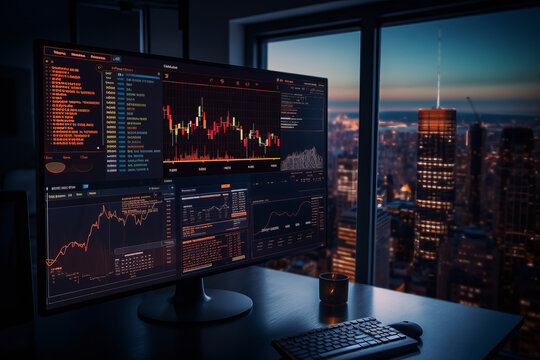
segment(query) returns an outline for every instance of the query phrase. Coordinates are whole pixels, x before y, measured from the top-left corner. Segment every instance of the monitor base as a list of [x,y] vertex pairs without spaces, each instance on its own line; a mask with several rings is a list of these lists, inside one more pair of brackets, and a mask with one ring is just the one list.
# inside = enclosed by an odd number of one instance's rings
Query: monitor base
[[237,317],[250,311],[253,305],[252,299],[243,294],[233,291],[217,289],[210,289],[205,292],[203,278],[199,279],[189,279],[178,281],[173,295],[170,288],[163,289],[147,294],[143,301],[138,308],[139,317],[145,321],[169,324],[192,324],[213,322]]

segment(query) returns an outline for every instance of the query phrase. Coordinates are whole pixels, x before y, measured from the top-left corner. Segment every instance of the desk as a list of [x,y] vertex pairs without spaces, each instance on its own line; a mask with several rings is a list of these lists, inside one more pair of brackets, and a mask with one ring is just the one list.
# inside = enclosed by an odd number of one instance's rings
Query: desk
[[205,281],[207,287],[237,290],[250,296],[255,304],[250,313],[234,320],[207,326],[177,327],[160,326],[141,321],[136,313],[144,293],[44,318],[38,318],[30,326],[30,330],[18,329],[0,332],[3,342],[26,342],[32,344],[33,354],[36,358],[53,359],[148,359],[152,358],[167,359],[279,359],[279,355],[270,345],[271,339],[298,333],[329,323],[369,316],[373,316],[386,323],[408,320],[416,322],[424,328],[423,343],[418,353],[402,357],[409,359],[479,359],[495,354],[505,342],[521,325],[522,317],[393,291],[360,284],[351,284],[348,305],[342,312],[332,315],[318,301],[318,279],[253,266],[209,277]]

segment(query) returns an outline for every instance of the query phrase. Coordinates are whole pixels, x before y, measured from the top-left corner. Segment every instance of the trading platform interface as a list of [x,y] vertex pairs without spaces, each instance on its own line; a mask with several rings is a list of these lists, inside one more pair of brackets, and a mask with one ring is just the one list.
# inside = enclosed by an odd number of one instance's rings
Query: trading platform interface
[[50,44],[40,47],[41,107],[40,138],[42,142],[43,165],[44,254],[41,265],[45,270],[46,309],[52,309],[192,276],[200,276],[273,257],[320,247],[326,244],[326,118],[327,84],[325,79],[244,68],[109,51],[94,51],[88,48],[70,48]]

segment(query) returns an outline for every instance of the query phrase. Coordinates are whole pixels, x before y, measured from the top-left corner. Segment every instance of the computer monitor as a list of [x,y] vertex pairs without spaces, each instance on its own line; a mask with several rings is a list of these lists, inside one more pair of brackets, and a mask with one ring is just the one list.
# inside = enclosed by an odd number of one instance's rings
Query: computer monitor
[[[140,316],[167,321],[170,312],[184,312],[179,304],[196,303],[197,321],[212,311],[204,304],[209,303],[200,279],[205,276],[287,255],[309,251],[326,245],[327,155],[327,79],[256,69],[60,43],[39,41],[35,49],[36,71],[37,141],[39,152],[38,190],[39,250],[38,271],[40,312],[48,314],[89,303],[173,284],[180,284],[175,297],[160,305],[159,300],[141,305]],[[231,311],[241,312],[252,307],[250,298],[232,298],[213,292],[213,302],[242,303],[245,308]]]

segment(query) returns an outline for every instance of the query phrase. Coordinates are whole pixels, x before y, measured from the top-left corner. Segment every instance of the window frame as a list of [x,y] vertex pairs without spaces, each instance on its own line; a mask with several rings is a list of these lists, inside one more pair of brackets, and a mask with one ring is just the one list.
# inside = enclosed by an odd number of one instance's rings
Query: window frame
[[355,282],[372,285],[374,278],[374,260],[376,217],[376,198],[379,98],[381,29],[387,27],[513,10],[538,6],[538,2],[527,0],[517,0],[512,2],[483,0],[465,1],[439,1],[413,0],[405,2],[384,1],[324,11],[298,16],[291,15],[269,21],[244,24],[244,65],[262,68],[267,68],[267,44],[271,41],[297,38],[357,30],[361,30],[360,59],[360,83],[358,145],[358,164],[365,164],[362,171],[358,173],[357,196],[357,217]]

